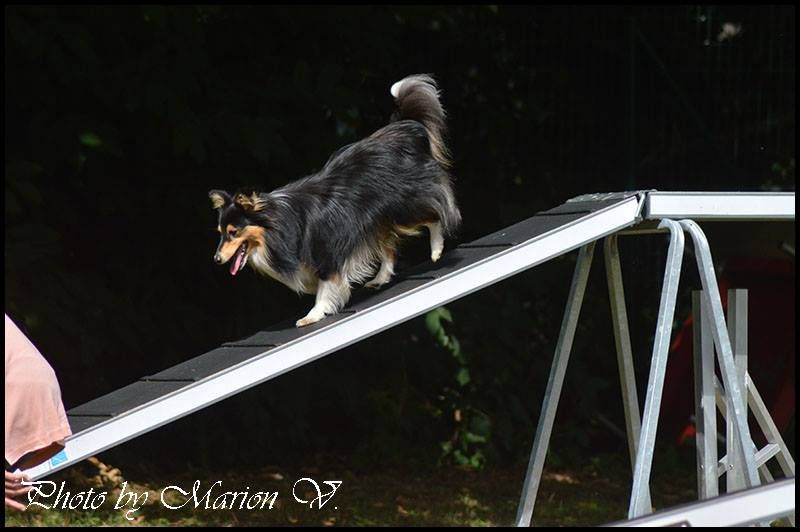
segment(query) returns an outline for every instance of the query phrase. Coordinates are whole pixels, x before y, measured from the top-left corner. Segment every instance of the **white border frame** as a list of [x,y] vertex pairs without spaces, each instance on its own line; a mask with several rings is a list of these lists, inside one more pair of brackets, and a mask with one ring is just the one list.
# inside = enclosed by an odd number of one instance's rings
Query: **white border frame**
[[697,221],[719,220],[723,221],[749,220],[768,221],[795,220],[795,192],[661,192],[655,191],[647,193],[645,204],[645,218],[650,219],[670,218],[675,219],[687,218]]

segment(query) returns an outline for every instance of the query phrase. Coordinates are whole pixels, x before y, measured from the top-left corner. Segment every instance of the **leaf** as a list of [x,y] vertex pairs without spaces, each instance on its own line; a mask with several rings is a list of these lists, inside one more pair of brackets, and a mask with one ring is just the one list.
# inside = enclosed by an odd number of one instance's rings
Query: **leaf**
[[452,316],[449,310],[445,307],[439,307],[427,313],[425,317],[426,326],[431,333],[435,335],[442,330],[441,320],[444,319],[449,322],[452,322]]
[[458,340],[455,336],[447,336],[449,341],[447,346],[450,350],[452,355],[460,362],[463,364],[466,364],[466,360],[464,358],[461,353],[460,344]]
[[489,439],[485,436],[478,435],[468,431],[464,432],[464,440],[468,443],[485,443]]
[[461,367],[458,371],[456,375],[456,380],[462,387],[469,383],[471,379],[468,369],[465,367]]
[[469,428],[469,432],[476,435],[487,438],[490,436],[491,432],[492,423],[491,419],[488,415],[481,411],[474,409],[470,413]]
[[80,135],[79,139],[81,144],[89,148],[96,148],[104,144],[97,134],[92,132],[85,132]]
[[481,467],[484,461],[484,457],[482,451],[476,451],[470,458],[470,465],[476,469]]

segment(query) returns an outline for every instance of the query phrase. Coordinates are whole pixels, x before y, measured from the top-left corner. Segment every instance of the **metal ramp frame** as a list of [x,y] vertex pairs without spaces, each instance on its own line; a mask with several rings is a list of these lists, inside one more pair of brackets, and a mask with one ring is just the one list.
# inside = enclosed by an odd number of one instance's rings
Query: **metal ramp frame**
[[[694,299],[702,302],[703,359],[699,362],[699,349],[695,349],[696,367],[702,367],[702,384],[695,382],[695,395],[698,420],[707,421],[716,415],[713,396],[714,348],[725,385],[723,409],[728,419],[728,456],[719,464],[727,468],[728,491],[759,486],[758,467],[776,454],[786,476],[794,476],[794,462],[765,408],[751,400],[759,425],[766,428],[770,444],[756,456],[747,421],[746,393],[757,396],[754,384],[745,391],[746,351],[746,321],[741,302],[732,306],[731,335],[726,325],[709,246],[703,231],[692,219],[723,221],[773,221],[794,219],[794,194],[746,193],[663,193],[654,191],[647,194],[644,216],[647,221],[631,229],[622,230],[605,238],[606,271],[633,477],[628,519],[634,519],[652,512],[649,484],[657,426],[684,248],[684,231],[691,236],[703,289]],[[617,241],[618,235],[644,235],[668,231],[670,237],[644,409],[640,419]],[[596,242],[590,242],[580,250],[539,420],[516,520],[517,526],[530,526],[543,468]],[[715,484],[719,475],[716,460],[716,430],[704,430],[698,421],[698,495],[701,499],[718,494],[709,487],[711,475]],[[762,476],[769,481],[773,480],[768,469],[762,467]],[[738,340],[735,360],[730,337]],[[675,221],[677,217],[693,218]]]
[[27,471],[31,478],[37,479],[294,369],[362,339],[555,257],[639,221],[644,197],[642,191],[594,197],[577,198],[499,231],[449,250],[436,264],[429,263],[411,269],[393,283],[365,298],[355,297],[341,313],[299,330],[292,322],[282,323],[243,339],[227,343],[218,348],[67,411],[74,434],[66,440],[65,449],[47,462]]
[[[794,193],[714,193],[633,191],[579,196],[507,228],[454,248],[434,264],[423,264],[407,272],[386,288],[364,298],[357,295],[341,313],[300,330],[288,321],[221,347],[155,374],[68,411],[73,433],[60,454],[25,472],[35,480],[150,431],[421,314],[573,250],[581,248],[552,371],[565,371],[577,317],[574,300],[581,299],[595,242],[606,237],[607,256],[617,256],[611,267],[620,272],[615,236],[629,230],[653,232],[651,220],[659,220],[673,232],[660,314],[674,310],[677,277],[668,265],[682,256],[683,236],[679,226],[691,232],[691,222],[673,222],[667,218],[683,217],[702,220],[794,220]],[[661,390],[645,403],[644,429],[638,429],[638,413],[630,350],[622,293],[620,276],[608,274],[609,287],[618,282],[619,291],[611,290],[613,314],[634,477],[630,518],[650,512],[648,478]],[[516,524],[529,524],[549,435],[541,442],[542,423],[552,425],[559,394],[549,382]],[[731,389],[733,420],[743,441],[750,441],[746,423],[742,424],[741,391],[725,377],[726,390]],[[752,447],[739,445],[748,470],[749,485],[758,484]],[[669,327],[657,334],[655,353],[669,343]],[[717,288],[708,254],[712,285]],[[564,368],[557,368],[560,352]]]
[[764,485],[698,502],[678,506],[636,519],[616,522],[604,526],[619,527],[728,527],[753,525],[779,518],[784,518],[794,513],[795,503],[795,477]]
[[[707,499],[719,495],[719,479],[724,475],[727,494],[738,491],[748,486],[743,474],[745,465],[739,449],[738,434],[729,415],[729,398],[715,374],[714,367],[713,339],[710,332],[710,313],[702,291],[693,291],[692,296],[693,316],[697,317],[693,338],[695,389],[695,416],[697,428],[697,469],[698,495],[700,499]],[[748,342],[747,318],[748,314],[748,291],[744,289],[729,289],[728,294],[728,307],[727,324],[733,350],[737,381],[747,399],[747,404],[768,443],[761,450],[754,446],[755,464],[762,482],[771,483],[775,480],[767,465],[770,459],[775,458],[785,478],[793,478],[795,474],[795,464],[790,452],[747,370]],[[717,424],[717,408],[726,422],[726,455],[719,459],[716,444]],[[785,518],[790,526],[795,526],[794,511]]]

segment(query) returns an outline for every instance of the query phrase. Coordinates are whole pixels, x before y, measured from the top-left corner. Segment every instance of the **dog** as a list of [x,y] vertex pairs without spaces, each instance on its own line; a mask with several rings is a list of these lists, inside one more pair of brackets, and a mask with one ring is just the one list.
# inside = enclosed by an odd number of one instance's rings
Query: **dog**
[[350,298],[352,286],[370,279],[365,286],[376,289],[389,282],[394,274],[397,249],[401,237],[418,235],[424,227],[429,231],[431,260],[435,262],[441,257],[445,238],[453,235],[461,223],[461,214],[454,195],[451,157],[445,142],[446,124],[436,81],[429,75],[412,75],[393,84],[390,90],[397,107],[388,124],[362,140],[342,147],[331,155],[321,170],[268,193],[240,190],[232,194],[219,189],[208,192],[213,208],[218,211],[218,230],[221,236],[213,261],[220,265],[231,261],[230,273],[235,276],[248,264],[259,273],[272,277],[298,293],[316,294],[315,304],[306,316],[296,322],[297,327],[307,326],[341,310]]

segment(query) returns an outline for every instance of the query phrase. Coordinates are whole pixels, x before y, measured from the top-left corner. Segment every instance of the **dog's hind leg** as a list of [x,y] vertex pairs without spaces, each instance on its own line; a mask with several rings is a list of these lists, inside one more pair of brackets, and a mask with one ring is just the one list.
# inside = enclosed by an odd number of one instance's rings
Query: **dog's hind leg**
[[429,230],[430,234],[431,260],[434,262],[438,261],[443,251],[444,243],[444,239],[441,222],[433,222],[435,223],[425,224]]
[[349,283],[338,274],[333,274],[325,280],[320,279],[316,294],[316,301],[314,306],[305,317],[296,322],[296,326],[300,327],[312,324],[321,320],[327,315],[336,314],[348,301],[350,297],[350,288]]
[[396,242],[393,240],[385,240],[381,245],[381,265],[379,270],[374,279],[365,284],[365,287],[376,289],[388,283],[394,274],[394,270],[396,250]]

